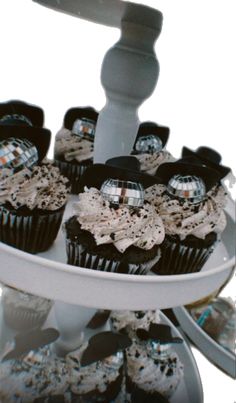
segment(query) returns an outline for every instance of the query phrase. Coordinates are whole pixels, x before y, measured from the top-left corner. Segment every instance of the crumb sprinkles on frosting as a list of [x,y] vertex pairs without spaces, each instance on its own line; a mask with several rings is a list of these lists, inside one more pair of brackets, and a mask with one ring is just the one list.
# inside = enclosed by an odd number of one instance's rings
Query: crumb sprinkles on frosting
[[153,153],[153,154],[144,153],[140,154],[136,154],[135,156],[139,161],[141,165],[141,171],[151,175],[154,175],[157,169],[161,164],[169,162],[174,162],[175,158],[166,150],[161,150],[163,151]]
[[36,208],[43,210],[54,211],[59,209],[65,205],[70,191],[68,179],[61,175],[59,169],[49,164],[45,165],[35,166],[31,169],[26,168],[12,175],[10,169],[3,169],[0,173],[0,206],[10,202],[12,207],[17,209],[21,207],[26,207],[32,210]]
[[199,238],[204,239],[206,235],[212,232],[219,233],[223,232],[226,225],[226,217],[223,210],[226,205],[226,192],[222,185],[216,185],[208,192],[205,199],[200,204],[192,204],[186,200],[183,201],[172,197],[167,193],[165,185],[154,185],[146,190],[145,197],[155,207],[162,219],[165,227],[166,234],[171,235],[179,235],[181,239],[185,239],[186,236],[193,235]]
[[89,140],[90,139],[83,138],[73,134],[70,130],[63,128],[58,133],[56,137],[55,144],[55,154],[56,158],[62,157],[68,162],[72,162],[73,160],[79,162],[94,158],[93,157],[93,153],[94,147],[93,141]]
[[140,208],[131,208],[121,205],[118,208],[111,206],[109,202],[103,199],[100,191],[95,188],[85,189],[84,193],[79,194],[79,201],[74,204],[74,211],[81,228],[88,231],[93,234],[97,245],[113,243],[116,248],[122,253],[130,246],[133,245],[145,250],[151,249],[154,245],[158,245],[162,243],[164,239],[164,228],[162,220],[155,210],[154,206],[147,202]]

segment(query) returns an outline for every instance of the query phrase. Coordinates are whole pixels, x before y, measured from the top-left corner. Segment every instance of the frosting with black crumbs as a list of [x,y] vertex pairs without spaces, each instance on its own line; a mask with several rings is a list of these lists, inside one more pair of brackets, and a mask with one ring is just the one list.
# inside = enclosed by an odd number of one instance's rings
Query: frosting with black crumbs
[[151,323],[159,323],[160,321],[159,313],[157,310],[139,311],[135,311],[123,310],[121,311],[112,311],[110,315],[110,319],[112,327],[115,331],[120,331],[124,329],[130,337],[136,337],[136,329],[141,328],[148,330]]
[[93,155],[94,145],[93,141],[86,138],[83,138],[77,135],[73,134],[70,130],[63,128],[58,132],[56,136],[54,150],[55,158],[64,157],[65,161],[70,162],[75,161],[80,162],[91,159],[92,161]]
[[116,248],[122,253],[130,246],[133,245],[145,250],[149,250],[155,245],[161,244],[164,239],[165,234],[162,220],[155,210],[154,206],[147,202],[140,208],[131,208],[121,205],[117,208],[112,207],[109,202],[104,200],[100,191],[95,188],[85,189],[85,192],[79,194],[79,198],[78,202],[74,203],[74,211],[81,228],[88,231],[93,234],[97,245],[113,243]]
[[81,366],[81,360],[83,353],[89,345],[85,342],[81,348],[67,355],[66,359],[69,370],[71,385],[71,391],[76,394],[81,394],[81,395],[97,390],[101,393],[105,392],[109,384],[117,379],[124,362],[124,356],[122,351],[86,366]]
[[184,239],[189,235],[193,235],[198,238],[205,239],[206,235],[212,232],[219,234],[226,228],[226,217],[223,209],[226,205],[227,201],[227,193],[222,185],[217,185],[208,192],[205,199],[200,204],[192,204],[185,200],[183,201],[168,195],[165,185],[155,185],[145,190],[145,198],[153,205],[154,205],[164,224],[166,234],[171,235],[178,235],[180,239]]
[[45,165],[35,166],[31,169],[26,168],[12,175],[10,169],[4,169],[0,171],[0,205],[10,203],[13,208],[17,209],[21,207],[26,207],[32,210],[36,208],[41,210],[54,211],[59,209],[66,204],[70,191],[68,179],[61,175],[59,169],[49,164]]
[[45,397],[57,394],[63,394],[67,391],[69,384],[68,371],[64,360],[56,357],[52,355],[48,346],[47,346],[35,352],[33,351],[28,354],[25,358],[5,361],[0,364],[0,385],[1,383],[0,398],[2,394],[8,403],[19,402],[25,403],[28,402],[32,402],[34,398]]
[[141,343],[133,341],[132,345],[126,350],[127,364],[127,374],[131,379],[139,388],[144,390],[149,393],[153,393],[157,391],[166,397],[170,397],[175,391],[184,375],[183,365],[178,356],[174,351],[170,351],[169,356],[164,358],[162,357],[154,358],[151,353],[147,348],[145,343]]
[[140,170],[141,168],[141,171],[151,175],[155,174],[156,171],[159,166],[164,163],[174,162],[175,158],[171,155],[171,153],[166,150],[159,151],[161,152],[151,154],[147,153],[139,154],[135,155],[135,156],[139,161],[141,165]]

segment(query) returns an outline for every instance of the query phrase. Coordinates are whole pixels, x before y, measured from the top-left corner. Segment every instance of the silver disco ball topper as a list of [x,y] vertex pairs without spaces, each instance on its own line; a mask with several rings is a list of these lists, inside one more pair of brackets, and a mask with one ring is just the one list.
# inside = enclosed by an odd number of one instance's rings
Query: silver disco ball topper
[[128,207],[142,207],[144,203],[144,191],[143,186],[139,183],[129,181],[125,181],[116,179],[108,179],[102,184],[101,188],[101,192],[104,199],[115,205],[125,205]]
[[202,179],[196,176],[192,175],[182,175],[178,174],[173,176],[169,181],[167,187],[167,191],[171,196],[176,197],[180,199],[189,201],[189,202],[194,204],[202,202],[204,200],[206,193],[206,188],[204,183]]
[[75,120],[75,121],[72,128],[72,133],[78,136],[83,137],[88,137],[88,138],[93,140],[94,139],[96,124],[94,121],[86,118],[81,118],[83,119],[79,119]]
[[153,340],[149,340],[147,344],[147,349],[150,355],[155,359],[155,358],[162,359],[166,358],[170,355],[171,351],[171,347],[172,345],[171,343],[167,343],[163,344],[159,342]]
[[38,153],[37,149],[29,140],[25,139],[8,138],[4,140],[0,141],[0,169],[5,168],[11,169],[13,174],[14,173],[26,167],[30,168],[38,162]]
[[122,351],[119,351],[115,353],[114,354],[107,357],[103,359],[103,362],[110,366],[117,366],[119,367],[123,362],[124,356]]
[[8,123],[13,125],[15,123],[13,122],[18,122],[23,123],[29,126],[33,126],[31,121],[25,116],[21,114],[7,114],[9,115],[4,115],[0,120],[2,122],[6,124]]
[[154,135],[150,134],[151,135],[144,136],[140,136],[137,141],[135,145],[135,150],[139,153],[145,153],[152,154],[157,153],[161,151],[163,147],[162,142],[160,138]]

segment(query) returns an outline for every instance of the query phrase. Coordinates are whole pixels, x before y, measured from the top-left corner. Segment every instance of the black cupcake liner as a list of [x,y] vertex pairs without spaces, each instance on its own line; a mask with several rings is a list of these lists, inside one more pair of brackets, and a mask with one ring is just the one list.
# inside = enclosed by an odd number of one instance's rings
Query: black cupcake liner
[[63,176],[66,176],[69,180],[71,187],[71,193],[73,194],[77,194],[81,191],[80,184],[79,182],[81,177],[84,172],[88,167],[88,166],[92,165],[92,160],[90,165],[89,163],[83,164],[84,163],[79,164],[75,164],[71,162],[71,163],[58,160],[54,160],[53,164],[59,168],[60,172]]
[[190,273],[199,272],[203,266],[210,256],[214,249],[214,245],[215,243],[207,247],[203,247],[199,248],[191,246],[184,245],[180,242],[176,242],[172,239],[166,238],[163,243],[161,247],[161,257],[157,264],[153,267],[152,271],[159,275],[166,275],[173,274],[173,275]]
[[62,221],[65,207],[63,207],[59,210],[45,213],[46,214],[41,213],[37,215],[32,213],[32,215],[18,215],[16,211],[10,211],[6,208],[0,205],[0,241],[16,248],[33,254],[45,251],[50,247],[56,238]]
[[110,272],[124,273],[129,274],[144,275],[148,273],[157,262],[160,258],[160,254],[158,254],[153,258],[148,261],[141,263],[132,263],[116,260],[90,253],[83,245],[69,239],[66,239],[67,263],[72,265],[95,270]]

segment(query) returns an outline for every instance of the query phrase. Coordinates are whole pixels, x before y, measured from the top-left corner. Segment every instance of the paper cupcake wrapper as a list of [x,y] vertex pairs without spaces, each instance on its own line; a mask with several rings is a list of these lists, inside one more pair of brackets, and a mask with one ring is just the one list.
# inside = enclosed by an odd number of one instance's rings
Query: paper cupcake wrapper
[[39,312],[22,308],[12,307],[14,306],[3,304],[3,314],[4,320],[7,326],[15,330],[21,331],[30,330],[34,328],[39,328],[43,325],[46,320],[49,313],[50,309],[46,312]]
[[214,249],[214,245],[207,248],[196,248],[185,246],[180,243],[176,243],[168,239],[167,238],[164,242],[161,252],[161,258],[152,270],[159,275],[178,274],[191,273],[200,271],[203,266],[210,256]]
[[69,180],[71,185],[71,193],[74,194],[78,194],[80,190],[79,186],[79,182],[80,178],[88,166],[88,164],[84,165],[82,163],[79,165],[67,162],[63,162],[58,160],[54,160],[54,165],[56,165],[59,169],[62,175],[66,176]]
[[[111,272],[125,272],[121,269],[121,265],[123,265],[123,262],[116,260],[112,260],[96,255],[89,253],[84,246],[76,242],[70,241],[68,238],[66,241],[66,248],[68,260],[67,263],[72,265],[95,270]],[[135,274],[142,275],[147,274],[160,258],[159,252],[154,258],[146,262],[138,264],[129,263],[125,263],[126,267],[125,274]]]
[[59,211],[43,215],[19,216],[14,213],[9,211],[3,207],[0,207],[0,241],[24,251],[31,253],[37,253],[45,251],[52,245],[58,233],[63,217],[64,209],[60,209]]

